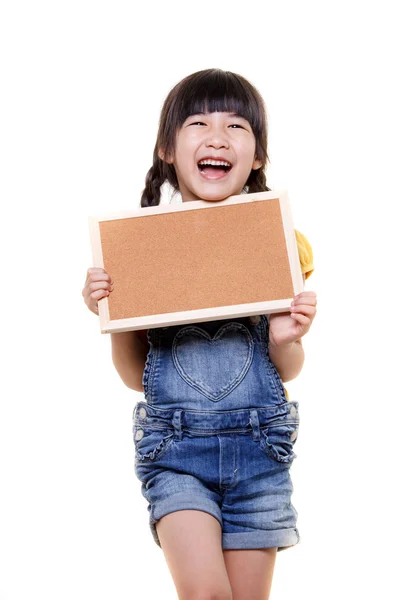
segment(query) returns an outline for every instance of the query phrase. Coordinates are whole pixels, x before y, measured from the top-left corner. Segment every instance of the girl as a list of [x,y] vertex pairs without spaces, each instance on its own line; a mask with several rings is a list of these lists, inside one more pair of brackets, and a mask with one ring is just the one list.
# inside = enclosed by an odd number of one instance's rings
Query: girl
[[[243,600],[264,600],[269,597],[276,553],[298,543],[297,512],[291,503],[292,483],[289,470],[296,455],[293,451],[299,425],[298,402],[289,401],[283,382],[295,378],[303,368],[304,356],[301,339],[309,330],[316,313],[316,293],[303,291],[294,299],[290,313],[284,313],[229,319],[111,334],[113,362],[124,383],[133,390],[144,391],[144,401],[137,402],[133,415],[133,431],[135,448],[135,472],[142,485],[142,493],[148,502],[150,526],[155,542],[162,548],[180,599],[207,598]],[[141,198],[141,207],[159,205],[161,185],[167,180],[181,195],[183,203],[198,200],[217,202],[230,196],[267,190],[265,172],[267,161],[267,123],[264,104],[259,92],[242,76],[217,69],[207,69],[186,77],[171,90],[163,105],[153,159]],[[102,268],[90,268],[82,294],[89,309],[97,314],[97,300],[113,292],[113,281]],[[305,237],[296,231],[299,253],[304,279],[313,272],[312,251]]]

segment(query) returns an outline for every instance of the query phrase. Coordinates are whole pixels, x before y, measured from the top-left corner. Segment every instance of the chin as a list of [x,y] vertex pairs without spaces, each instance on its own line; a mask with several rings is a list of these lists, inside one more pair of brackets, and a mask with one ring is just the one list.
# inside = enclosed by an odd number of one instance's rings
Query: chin
[[230,196],[225,196],[221,197],[207,198],[202,198],[203,201],[212,202],[218,202],[224,200]]
[[213,192],[198,194],[198,195],[203,201],[214,202],[222,201],[231,196],[239,195],[242,192],[232,191],[225,191],[225,192],[214,190]]

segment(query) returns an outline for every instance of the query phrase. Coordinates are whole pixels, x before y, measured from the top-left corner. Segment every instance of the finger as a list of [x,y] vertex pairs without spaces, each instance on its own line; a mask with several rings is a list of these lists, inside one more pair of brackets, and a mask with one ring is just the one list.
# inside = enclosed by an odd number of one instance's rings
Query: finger
[[106,281],[101,281],[99,282],[93,282],[88,284],[87,287],[90,293],[103,289],[103,290],[112,291],[114,286],[110,283]]
[[302,313],[308,315],[314,315],[316,314],[316,310],[315,306],[306,305],[304,304],[299,304],[301,305],[297,305],[291,306],[291,312],[300,313]]
[[293,313],[290,316],[301,324],[307,326],[305,325],[310,325],[311,321],[308,317],[301,314]]
[[93,301],[97,302],[102,298],[107,296],[111,293],[106,290],[99,290],[90,294],[90,300]]
[[86,283],[88,284],[98,282],[106,282],[113,283],[110,276],[107,274],[92,274],[87,278]]
[[313,299],[317,300],[317,294],[314,292],[302,292],[294,297],[294,301],[303,299],[301,298]]
[[294,306],[299,306],[303,305],[316,307],[317,303],[317,299],[311,297],[307,298],[301,297],[303,298],[294,299],[291,303],[291,307]]
[[96,267],[91,267],[93,268],[88,269],[87,274],[86,281],[94,282],[95,281],[110,281],[111,283],[111,278],[110,276],[104,269]]
[[93,277],[104,275],[106,273],[104,269],[99,267],[91,267],[87,270],[86,275],[86,280],[87,280]]
[[94,292],[87,297],[85,297],[85,302],[89,309],[93,311],[97,306],[99,300],[109,295],[109,292],[104,290],[99,290],[96,292]]

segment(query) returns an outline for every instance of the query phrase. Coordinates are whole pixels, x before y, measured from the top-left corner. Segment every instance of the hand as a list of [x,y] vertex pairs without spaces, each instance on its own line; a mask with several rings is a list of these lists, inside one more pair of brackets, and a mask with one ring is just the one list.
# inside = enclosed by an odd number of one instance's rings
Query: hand
[[88,269],[85,284],[82,293],[85,303],[92,312],[98,315],[98,300],[109,295],[113,289],[113,283],[110,277],[103,268],[93,267]]
[[274,346],[279,346],[292,343],[304,336],[309,330],[316,314],[317,297],[315,292],[311,291],[304,291],[297,295],[292,303],[291,309],[291,313],[274,313],[269,315],[269,343]]

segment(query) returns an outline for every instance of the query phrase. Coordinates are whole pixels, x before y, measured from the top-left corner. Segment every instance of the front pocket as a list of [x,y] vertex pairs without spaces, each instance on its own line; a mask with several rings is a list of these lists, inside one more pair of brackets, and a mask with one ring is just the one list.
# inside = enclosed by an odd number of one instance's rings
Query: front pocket
[[133,428],[133,435],[136,457],[138,461],[143,462],[148,461],[153,462],[166,454],[166,453],[173,443],[174,432],[168,429],[159,429],[149,428],[148,426],[135,424]]
[[274,460],[281,463],[290,463],[298,456],[293,452],[293,447],[297,439],[299,423],[294,422],[292,423],[284,423],[272,425],[264,429],[260,429],[260,446],[264,453]]
[[183,327],[174,338],[172,348],[172,355],[175,368],[183,380],[194,389],[213,402],[217,402],[229,394],[239,385],[246,375],[253,359],[254,349],[254,341],[249,329],[239,322],[229,322],[220,327],[213,337],[205,330],[198,326]]

